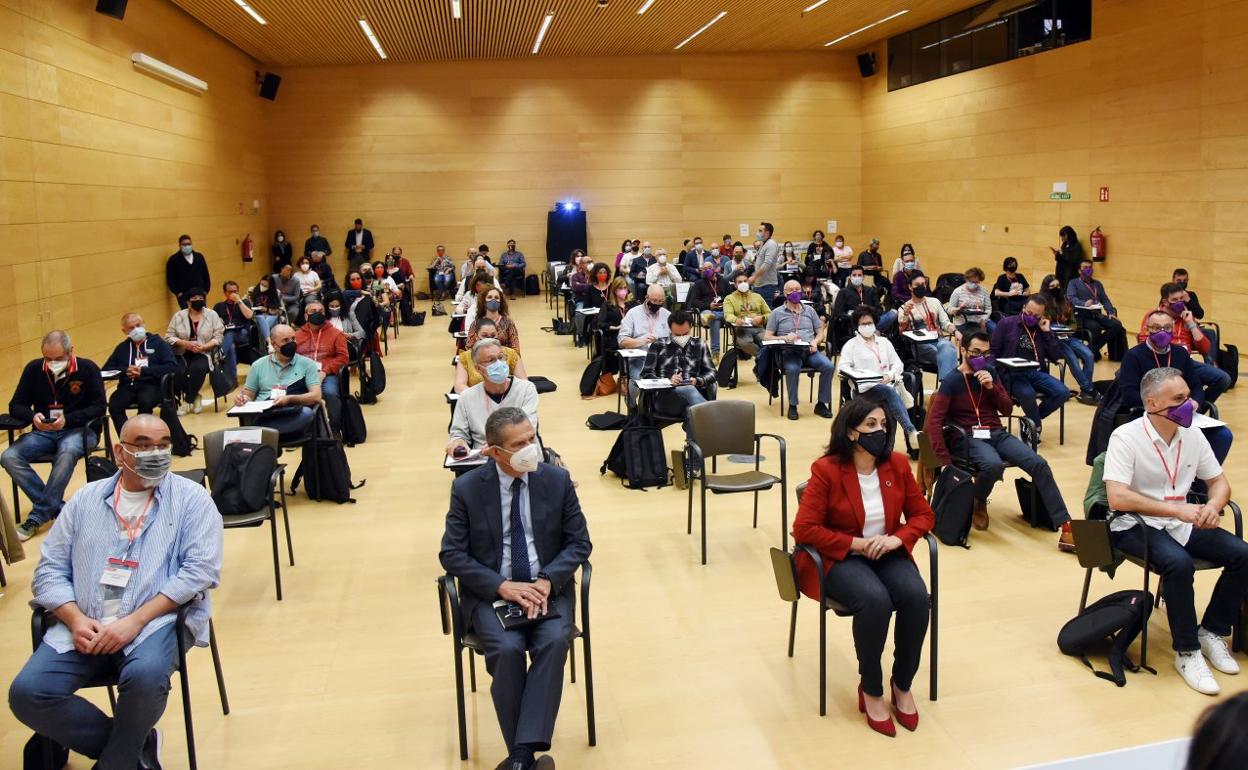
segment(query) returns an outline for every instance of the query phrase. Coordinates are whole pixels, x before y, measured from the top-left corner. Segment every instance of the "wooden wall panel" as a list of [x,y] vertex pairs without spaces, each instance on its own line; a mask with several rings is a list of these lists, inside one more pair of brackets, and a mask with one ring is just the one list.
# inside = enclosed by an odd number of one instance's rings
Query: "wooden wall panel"
[[[1226,0],[1149,2],[1146,13],[1136,4],[1095,0],[1094,37],[1090,42],[888,93],[883,75],[862,82],[862,219],[891,255],[906,241],[913,242],[929,272],[959,271],[975,263],[995,278],[1005,255],[1014,255],[1033,282],[1054,269],[1050,250],[1060,225],[1071,224],[1084,240],[1097,224],[1109,235],[1109,260],[1097,267],[1127,322],[1135,326],[1175,267],[1187,267],[1204,305],[1234,342],[1248,332],[1248,322],[1234,310],[1248,298],[1248,92],[1241,86],[1248,73],[1248,4]],[[1063,203],[1048,199],[1054,181],[1066,181],[1074,199]],[[1110,202],[1098,202],[1099,187],[1110,187]],[[884,61],[884,45],[874,48]]]
[[[39,355],[38,342],[47,330],[61,325],[72,334],[78,353],[101,362],[119,338],[118,319],[125,310],[140,310],[149,328],[163,330],[175,306],[164,288],[163,267],[180,233],[189,232],[208,259],[215,284],[227,278],[254,279],[260,270],[243,268],[238,244],[248,231],[262,246],[269,241],[263,131],[265,104],[255,96],[252,60],[165,0],[131,0],[123,23],[93,12],[92,4],[75,0],[2,0],[0,8],[0,180],[0,328],[0,393],[10,393],[21,364]],[[133,51],[143,51],[209,81],[209,92],[199,96],[136,71],[128,59]],[[260,213],[251,213],[252,200],[261,200]]]
[[[858,74],[853,58],[845,54],[809,54],[673,56],[586,60],[446,63],[419,65],[292,69],[284,71],[282,91],[267,128],[274,224],[303,239],[314,221],[338,243],[356,215],[364,219],[383,249],[399,243],[418,266],[428,263],[434,244],[443,243],[461,261],[468,247],[486,241],[497,253],[512,236],[536,265],[545,262],[546,213],[557,198],[576,197],[589,212],[590,254],[613,259],[624,236],[637,236],[677,252],[683,239],[700,233],[708,242],[744,223],[772,220],[780,237],[800,241],[832,217],[856,240],[860,232],[861,153]],[[335,270],[346,264],[343,255],[335,254]]]

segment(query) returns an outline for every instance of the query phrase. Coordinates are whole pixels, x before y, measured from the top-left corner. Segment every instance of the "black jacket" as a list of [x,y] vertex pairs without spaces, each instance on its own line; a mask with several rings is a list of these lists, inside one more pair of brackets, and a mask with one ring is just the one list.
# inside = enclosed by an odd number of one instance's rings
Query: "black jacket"
[[272,268],[273,272],[279,272],[283,266],[292,264],[292,255],[293,251],[289,239],[279,244],[275,242],[271,244]]
[[366,258],[371,261],[371,257],[374,246],[373,236],[370,230],[366,228],[362,229],[364,251],[363,256],[357,257],[353,249],[356,242],[356,232],[354,228],[348,230],[344,243],[346,252],[348,259],[358,261]]
[[106,408],[103,383],[98,366],[87,358],[75,357],[70,368],[54,386],[49,381],[49,374],[45,371],[43,358],[36,359],[26,364],[9,405],[9,413],[12,417],[30,423],[36,413],[49,417],[50,406],[54,403],[59,403],[64,411],[65,428],[77,428],[103,416]]
[[1166,354],[1155,354],[1147,343],[1141,343],[1129,349],[1124,355],[1117,375],[1121,396],[1123,409],[1142,407],[1140,387],[1144,374],[1159,366],[1168,366],[1179,370],[1189,387],[1191,397],[1200,404],[1204,404],[1204,393],[1202,384],[1196,374],[1190,353],[1182,345],[1172,344]]
[[322,251],[326,257],[332,255],[332,248],[328,239],[321,235],[320,236],[310,237],[305,241],[303,256],[309,256],[314,251]]
[[[104,370],[114,370],[122,372],[117,381],[118,389],[134,388],[139,385],[158,383],[164,375],[176,373],[176,363],[172,349],[160,335],[149,333],[145,341],[140,345],[136,345],[128,339],[124,340],[116,346],[104,365]],[[139,378],[132,380],[124,372],[134,362],[134,355],[140,348],[148,359],[147,366],[141,368]]]
[[206,291],[211,289],[209,269],[204,255],[196,250],[192,255],[192,262],[188,264],[184,256],[178,251],[168,257],[166,265],[166,281],[168,289],[180,302],[184,300],[183,293],[191,288],[199,288]]
[[1192,312],[1194,318],[1199,319],[1203,319],[1205,315],[1205,311],[1199,302],[1198,296],[1194,290],[1186,289],[1189,299],[1185,304],[1188,310]]
[[[685,304],[688,309],[699,311],[710,310],[712,301],[716,296],[709,281],[702,277],[691,286]],[[718,293],[718,300],[722,303],[723,299],[731,293],[732,288],[728,281],[719,275],[711,279],[715,281],[715,288]]]
[[[836,318],[845,317],[860,305],[866,305],[873,308],[878,312],[881,308],[879,293],[873,286],[868,286],[864,278],[864,284],[860,287],[855,287],[848,283],[838,291],[833,302],[832,316]],[[858,290],[861,289],[861,298]]]

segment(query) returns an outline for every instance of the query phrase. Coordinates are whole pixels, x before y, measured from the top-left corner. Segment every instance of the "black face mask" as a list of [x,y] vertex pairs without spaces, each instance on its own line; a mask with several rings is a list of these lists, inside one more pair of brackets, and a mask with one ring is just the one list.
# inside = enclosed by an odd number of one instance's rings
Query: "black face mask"
[[279,351],[284,358],[293,358],[297,351],[297,344],[293,339],[279,347]]
[[1051,295],[1058,298],[1062,297],[1065,294],[1060,286],[1058,287],[1050,287],[1049,291]]
[[665,306],[661,303],[657,304],[651,303],[647,303],[647,307],[650,312],[656,314]]
[[332,317],[338,317],[342,310],[338,307],[330,307],[329,312]]
[[891,454],[891,448],[888,442],[888,434],[886,430],[880,429],[873,432],[859,434],[856,443],[864,450],[878,460],[886,460]]
[[325,319],[324,313],[317,311],[309,314],[307,320],[313,325],[318,326],[324,323]]
[[198,311],[204,309],[206,301],[202,299],[190,300],[189,306],[194,310]]
[[928,294],[928,290],[925,285],[921,285],[914,288],[912,293],[916,297],[921,298],[925,298]]

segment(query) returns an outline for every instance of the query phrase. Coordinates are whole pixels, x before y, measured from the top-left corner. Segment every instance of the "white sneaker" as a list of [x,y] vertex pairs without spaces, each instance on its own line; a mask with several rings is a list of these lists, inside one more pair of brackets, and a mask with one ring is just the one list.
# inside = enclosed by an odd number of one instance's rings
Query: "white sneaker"
[[1200,651],[1176,652],[1175,667],[1189,687],[1203,694],[1210,695],[1216,695],[1220,693],[1220,686],[1213,677]]
[[917,430],[910,431],[907,435],[907,442],[910,447],[917,449],[919,448],[919,440],[918,442],[919,431]]
[[1239,673],[1240,667],[1230,651],[1224,638],[1201,627],[1198,631],[1198,640],[1203,655],[1215,669],[1223,673],[1234,675]]
[[184,402],[178,406],[177,412],[178,416],[184,416],[190,413],[192,406],[188,402]]
[[201,399],[197,398],[196,399],[192,408],[192,412],[197,415],[203,412],[203,404]]

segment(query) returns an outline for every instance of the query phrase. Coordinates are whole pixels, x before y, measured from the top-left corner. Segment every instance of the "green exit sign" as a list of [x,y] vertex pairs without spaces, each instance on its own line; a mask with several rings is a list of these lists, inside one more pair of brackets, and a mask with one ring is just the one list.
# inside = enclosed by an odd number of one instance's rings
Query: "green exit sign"
[[1072,196],[1070,192],[1054,192],[1050,194],[1050,200],[1071,200]]

